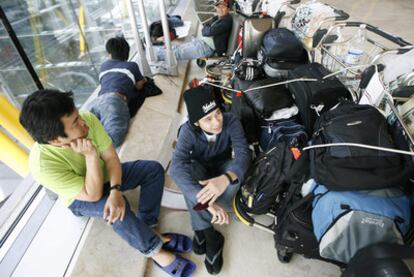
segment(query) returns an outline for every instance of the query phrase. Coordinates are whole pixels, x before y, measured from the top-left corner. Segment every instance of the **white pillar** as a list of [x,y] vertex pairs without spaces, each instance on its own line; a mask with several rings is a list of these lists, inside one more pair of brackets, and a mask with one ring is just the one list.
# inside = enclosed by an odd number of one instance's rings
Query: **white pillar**
[[177,61],[174,53],[172,52],[171,47],[171,43],[169,33],[168,23],[166,15],[165,5],[164,0],[159,0],[160,16],[163,30],[164,38],[164,42],[166,49],[166,59],[168,67],[172,68],[177,66]]
[[139,58],[138,63],[143,75],[149,76],[153,76],[149,65],[145,55],[141,41],[139,37],[137,26],[137,24],[133,7],[132,0],[127,0],[127,8],[131,26],[134,39],[138,52],[138,54]]
[[144,4],[144,0],[139,0],[138,3],[138,8],[142,23],[142,28],[143,30],[146,43],[146,50],[147,58],[149,59],[150,63],[155,61],[156,59],[155,60],[154,50],[151,41],[148,24],[145,11]]

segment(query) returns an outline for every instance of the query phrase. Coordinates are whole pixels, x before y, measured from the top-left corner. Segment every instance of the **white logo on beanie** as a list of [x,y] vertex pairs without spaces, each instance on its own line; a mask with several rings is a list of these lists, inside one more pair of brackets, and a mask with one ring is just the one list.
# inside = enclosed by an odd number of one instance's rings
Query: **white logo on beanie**
[[215,101],[211,101],[211,102],[202,106],[202,108],[205,114],[206,114],[214,108],[216,107],[216,105]]

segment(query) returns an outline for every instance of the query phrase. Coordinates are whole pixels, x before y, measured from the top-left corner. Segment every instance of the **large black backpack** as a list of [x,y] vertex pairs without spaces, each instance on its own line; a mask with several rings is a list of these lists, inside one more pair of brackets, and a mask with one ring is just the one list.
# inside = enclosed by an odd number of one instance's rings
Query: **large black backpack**
[[256,214],[264,214],[270,211],[275,206],[277,197],[283,190],[283,186],[287,175],[293,162],[293,156],[291,151],[286,142],[282,142],[266,152],[260,154],[254,161],[247,172],[245,180],[241,187],[241,203],[240,207],[246,212]]
[[[414,170],[413,165],[408,156],[397,153],[354,146],[330,146],[310,149],[312,177],[319,183],[324,185],[330,190],[341,190],[345,191],[356,190],[379,189],[397,186],[404,186],[413,174]],[[342,102],[338,107],[321,115],[315,124],[315,132],[313,136],[313,147],[320,145],[335,143],[352,143],[392,149],[396,148],[393,137],[390,132],[386,119],[377,109],[369,105],[360,105],[350,102]]]

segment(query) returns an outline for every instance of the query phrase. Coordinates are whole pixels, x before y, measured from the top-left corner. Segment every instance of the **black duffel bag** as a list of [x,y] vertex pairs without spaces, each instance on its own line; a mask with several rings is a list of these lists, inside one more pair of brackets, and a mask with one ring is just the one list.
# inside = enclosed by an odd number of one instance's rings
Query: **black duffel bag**
[[[311,161],[311,173],[316,182],[322,184],[331,190],[349,191],[356,190],[379,189],[397,186],[404,186],[413,174],[414,169],[409,157],[398,153],[348,145],[346,146],[330,146],[310,149]],[[361,105],[350,102],[341,102],[336,108],[321,115],[315,124],[315,130],[312,141],[313,146],[335,143],[350,143],[392,149],[396,148],[394,141],[385,118],[377,109],[369,105]]]
[[254,89],[264,86],[271,85],[282,81],[278,78],[271,78],[260,80],[255,82],[249,86],[249,90],[245,93],[248,102],[254,109],[258,117],[263,119],[271,117],[274,111],[284,108],[291,107],[294,103],[293,99],[291,94],[285,85],[272,86],[258,89]]
[[302,122],[309,135],[312,135],[314,123],[318,116],[333,107],[342,99],[350,99],[352,98],[347,88],[334,76],[324,79],[322,78],[331,73],[319,63],[312,63],[298,67],[291,71],[289,71],[288,78],[290,80],[301,78],[314,79],[318,81],[301,81],[289,83],[288,87],[293,96],[299,111]]

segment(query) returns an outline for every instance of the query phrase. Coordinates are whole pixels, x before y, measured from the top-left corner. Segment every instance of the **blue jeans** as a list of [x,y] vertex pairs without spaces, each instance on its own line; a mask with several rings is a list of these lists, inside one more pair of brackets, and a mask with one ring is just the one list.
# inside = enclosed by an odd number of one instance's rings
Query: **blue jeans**
[[[202,39],[196,38],[193,37],[191,41],[183,44],[175,45],[172,48],[177,60],[190,60],[212,56],[214,53],[214,49],[210,48]],[[157,56],[158,60],[166,60],[166,50],[163,46],[158,48]]]
[[[112,226],[115,232],[136,249],[148,257],[158,252],[162,246],[162,240],[154,233],[150,227],[157,224],[160,211],[160,205],[163,192],[164,182],[164,169],[157,161],[133,161],[122,164],[122,182],[121,187],[122,191],[134,189],[140,186],[141,188],[138,211],[135,215],[125,197],[126,206],[125,215],[123,221],[116,221]],[[91,202],[76,200],[68,207],[76,216],[87,216],[99,218],[103,218],[103,210],[109,195],[109,183],[104,183],[104,195],[99,201]]]
[[91,112],[96,115],[104,127],[105,130],[111,138],[115,147],[120,146],[124,140],[128,131],[130,118],[129,109],[126,100],[123,99],[118,95],[114,93],[106,93],[99,96],[92,101],[88,107]]
[[[212,226],[211,222],[212,216],[208,210],[196,211],[193,208],[197,203],[191,200],[184,196],[190,214],[192,227],[193,231],[198,231],[206,229]],[[196,181],[209,179],[220,175],[227,171],[230,161],[224,162],[220,164],[214,168],[206,166],[196,161],[192,161],[193,176]],[[239,183],[235,184],[230,184],[221,196],[217,200],[216,202],[222,205],[225,209],[230,210],[232,209],[232,202],[235,195],[239,189],[240,185]]]

